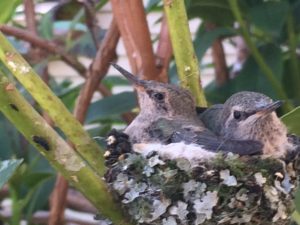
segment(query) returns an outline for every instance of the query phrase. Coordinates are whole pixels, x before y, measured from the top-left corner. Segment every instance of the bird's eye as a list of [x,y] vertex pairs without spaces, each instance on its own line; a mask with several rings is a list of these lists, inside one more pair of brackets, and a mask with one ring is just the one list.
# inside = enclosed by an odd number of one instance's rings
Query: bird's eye
[[161,101],[163,100],[165,96],[163,95],[165,94],[159,93],[154,93],[153,96],[156,100]]
[[237,120],[241,118],[241,112],[239,111],[234,111],[233,115],[236,120],[237,118]]

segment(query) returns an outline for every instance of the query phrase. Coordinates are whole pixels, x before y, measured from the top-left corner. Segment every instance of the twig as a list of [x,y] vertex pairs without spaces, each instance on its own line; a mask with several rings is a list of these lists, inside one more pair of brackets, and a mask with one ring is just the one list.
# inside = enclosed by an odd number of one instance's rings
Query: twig
[[125,220],[119,208],[114,203],[112,197],[108,193],[104,182],[74,151],[46,122],[28,103],[19,93],[12,83],[8,82],[6,78],[2,74],[0,81],[0,110],[17,128],[34,147],[51,163],[54,168],[63,174],[66,179],[70,182],[88,198],[100,211],[102,215],[110,219],[117,224],[129,224]]
[[[212,47],[212,56],[214,64],[216,83],[219,87],[220,86],[226,83],[229,79],[229,75],[227,66],[226,61],[224,50],[221,38],[218,38],[213,42]],[[216,28],[215,24],[210,23],[206,23],[206,28],[209,32],[210,31]]]
[[[0,25],[0,31],[3,31],[5,34],[14,36],[15,37],[28,42],[33,43],[38,47],[47,51],[51,53],[56,54],[61,57],[62,60],[64,61],[77,71],[79,75],[86,79],[86,68],[75,58],[74,58],[63,51],[58,45],[53,42],[42,39],[31,34],[21,29],[11,27],[4,25]],[[134,117],[135,116],[131,113],[129,112],[122,115],[124,121],[128,123],[131,122]],[[109,96],[112,94],[106,93],[108,94],[102,93],[103,89],[99,83],[100,88],[99,86],[98,91],[105,96]]]
[[92,37],[93,41],[95,45],[96,49],[98,49],[98,44],[96,34],[96,20],[97,22],[95,15],[95,9],[94,11],[95,6],[93,1],[89,0],[81,0],[82,4],[84,5],[85,13],[85,18],[86,24]]
[[39,34],[37,32],[36,26],[35,13],[34,4],[32,0],[23,0],[24,4],[25,17],[26,21],[26,26],[29,31],[35,35]]
[[66,205],[66,197],[69,185],[68,186],[68,182],[62,175],[58,174],[56,179],[56,183],[50,199],[50,206],[51,206],[49,218],[49,225],[58,225],[63,224],[64,220],[64,213]]
[[85,83],[82,88],[79,95],[74,112],[75,117],[79,118],[79,121],[83,122],[89,105],[93,95],[99,84],[108,71],[110,63],[116,58],[116,52],[115,54],[116,47],[120,37],[119,33],[118,28],[114,20],[113,20],[97,53],[95,58],[91,64],[85,75],[86,79]]
[[121,35],[123,41],[125,46],[131,67],[133,73],[139,75],[142,79],[149,80],[159,80],[158,73],[159,72],[155,65],[155,59],[153,51],[152,46],[150,35],[146,19],[143,3],[141,0],[133,0],[129,1],[119,0],[111,0],[114,18],[115,18],[119,28]]
[[[228,0],[232,12],[239,24],[241,28],[241,31],[245,41],[248,45],[249,49],[260,68],[263,72],[263,73],[269,81],[273,88],[276,92],[279,98],[283,99],[284,100],[288,100],[288,98],[282,86],[273,73],[273,72],[269,66],[267,65],[262,56],[258,50],[255,44],[252,40],[242,17],[237,0]],[[288,101],[285,101],[283,108],[286,113],[294,108],[292,104]]]
[[168,22],[173,50],[175,58],[178,74],[181,84],[185,88],[189,89],[195,97],[197,105],[202,106],[206,106],[207,104],[205,97],[204,92],[201,85],[199,65],[195,53],[192,42],[191,34],[190,34],[187,16],[184,1],[180,0],[164,0],[164,7]]
[[156,52],[156,66],[160,71],[159,75],[159,80],[164,82],[168,82],[168,73],[169,65],[173,52],[170,37],[166,16],[163,16],[163,20],[162,20],[160,33],[158,42],[158,46]]
[[62,59],[64,61],[73,68],[81,75],[85,73],[86,70],[84,66],[75,58],[66,53],[62,48],[53,42],[51,41],[45,40],[36,36],[28,31],[23,30],[18,28],[11,27],[7,25],[0,25],[0,31],[1,31],[7,35],[10,35],[20,39],[28,42],[35,46],[47,51],[51,53],[59,55]]

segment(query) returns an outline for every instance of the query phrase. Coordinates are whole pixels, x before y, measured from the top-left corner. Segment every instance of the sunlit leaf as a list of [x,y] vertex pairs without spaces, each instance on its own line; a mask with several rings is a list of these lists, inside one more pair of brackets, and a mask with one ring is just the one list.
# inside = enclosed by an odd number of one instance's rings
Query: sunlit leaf
[[[288,129],[289,133],[292,133],[297,135],[300,136],[300,123],[297,121],[300,121],[300,107],[298,107],[296,108],[290,112],[281,117],[281,120],[284,122]],[[300,197],[299,198],[300,200]]]
[[11,1],[5,0],[1,0],[0,3],[0,8],[2,9],[0,15],[0,24],[3,24],[9,21],[14,14],[15,12],[16,7],[23,1],[19,0],[9,0]]
[[13,160],[9,160],[1,161],[0,164],[0,189],[2,188],[4,184],[8,181],[18,167],[22,162],[24,160],[20,159],[11,159]]

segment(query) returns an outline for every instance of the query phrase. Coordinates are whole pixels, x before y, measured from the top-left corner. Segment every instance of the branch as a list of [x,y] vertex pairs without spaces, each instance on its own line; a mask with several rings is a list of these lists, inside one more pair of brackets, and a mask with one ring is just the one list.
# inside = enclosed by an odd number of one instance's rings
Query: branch
[[91,64],[85,75],[86,79],[85,83],[82,88],[78,98],[74,112],[75,117],[76,117],[83,123],[89,105],[93,95],[99,85],[99,84],[106,74],[109,68],[109,63],[113,61],[116,57],[116,47],[119,40],[120,35],[115,21],[113,20],[106,34],[104,39],[101,44],[100,48],[98,50],[95,58]]
[[41,79],[22,57],[13,47],[5,37],[0,32],[0,59],[27,90],[39,104],[49,115],[57,126],[63,131],[66,136],[74,145],[76,150],[91,166],[91,167],[101,175],[104,175],[104,161],[102,153],[101,155],[101,150],[95,141],[84,130],[81,125],[71,114],[58,97],[54,95],[50,89]]
[[[273,88],[276,92],[279,98],[284,100],[288,100],[288,98],[282,86],[278,80],[276,78],[271,69],[266,63],[251,38],[249,33],[248,33],[246,25],[243,20],[238,4],[237,0],[228,0],[232,12],[235,17],[241,28],[242,33],[243,37],[249,48],[249,49],[257,63],[260,67],[266,77],[269,81]],[[291,110],[294,108],[292,104],[288,101],[285,101],[285,103],[283,107],[286,112]]]
[[0,110],[16,127],[33,146],[51,163],[54,168],[63,174],[66,179],[70,182],[88,198],[97,208],[101,213],[104,216],[111,219],[116,224],[123,225],[128,224],[124,219],[118,207],[114,203],[111,196],[107,194],[106,186],[104,182],[74,151],[47,123],[31,106],[17,90],[12,83],[8,82],[7,78],[2,75],[0,78]]
[[156,52],[156,67],[161,70],[158,76],[160,81],[167,82],[168,82],[168,73],[169,65],[173,52],[170,37],[166,16],[163,16],[163,20],[162,20],[160,33],[158,42],[158,46]]
[[51,205],[49,219],[48,225],[57,225],[64,224],[64,215],[66,204],[66,197],[69,185],[68,186],[68,181],[62,175],[58,174],[56,178],[56,181],[54,189],[52,192],[50,199],[50,207]]
[[38,47],[51,53],[59,55],[62,59],[64,61],[73,68],[81,75],[85,73],[86,69],[85,68],[76,58],[69,55],[59,46],[53,42],[46,40],[43,39],[36,36],[32,33],[21,29],[12,27],[5,25],[0,25],[0,31],[6,34],[6,35],[10,35],[22,40],[26,41],[37,47]]
[[32,0],[23,0],[24,4],[25,17],[26,21],[26,26],[29,31],[35,35],[37,35],[36,22],[35,17],[35,13],[34,4]]
[[205,97],[204,92],[201,86],[200,73],[198,62],[195,53],[192,42],[191,34],[190,34],[187,16],[184,1],[180,0],[164,0],[164,7],[167,18],[170,31],[172,45],[174,53],[178,74],[182,87],[187,88],[195,96],[197,105],[206,106],[207,104]]
[[[229,75],[227,66],[226,61],[224,50],[221,38],[219,38],[215,40],[212,45],[212,56],[214,64],[215,73],[216,83],[219,87],[220,86],[226,83],[229,79]],[[206,23],[206,29],[210,31],[211,30],[215,29],[215,24],[210,23]]]
[[159,72],[155,65],[155,61],[150,34],[147,23],[143,3],[141,0],[133,0],[129,1],[119,0],[111,0],[114,18],[115,18],[119,28],[121,35],[123,41],[125,46],[131,67],[134,74],[138,74],[142,79],[149,80],[159,80],[159,77],[157,75]]

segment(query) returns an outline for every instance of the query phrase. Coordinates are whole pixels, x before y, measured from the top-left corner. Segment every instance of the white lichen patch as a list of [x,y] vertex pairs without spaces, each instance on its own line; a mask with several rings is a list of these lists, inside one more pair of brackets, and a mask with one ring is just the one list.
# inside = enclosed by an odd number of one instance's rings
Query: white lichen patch
[[18,62],[12,61],[8,61],[7,63],[8,67],[12,70],[11,71],[20,73],[21,74],[25,75],[30,72],[30,67],[26,65],[17,63]]
[[83,161],[77,156],[69,146],[65,144],[65,142],[62,139],[57,141],[56,149],[54,149],[54,156],[56,161],[64,166],[66,170],[73,172],[77,172],[82,169],[85,165]]
[[275,215],[272,220],[274,222],[278,221],[280,219],[286,219],[288,217],[286,211],[287,210],[285,206],[281,203],[283,202],[279,202],[277,213]]
[[228,186],[235,186],[237,185],[237,181],[235,177],[235,176],[230,175],[230,171],[227,169],[225,170],[221,170],[220,173],[220,178],[223,179],[223,184],[227,185]]
[[185,66],[184,71],[187,73],[191,71],[191,67],[189,66]]
[[165,219],[163,219],[162,224],[163,225],[177,225],[176,219],[172,216],[169,217]]
[[10,69],[14,72],[16,72],[18,67],[16,63],[12,61],[8,61],[7,64]]
[[[208,191],[201,199],[198,199],[194,201],[194,207],[196,214],[197,212],[197,218],[198,216],[201,221],[203,217],[204,221],[201,222],[203,222],[207,219],[211,219],[213,211],[213,207],[217,205],[218,200],[218,196],[217,191],[213,191],[213,192]],[[198,222],[200,222],[199,220]]]
[[257,184],[261,187],[264,185],[262,184],[265,184],[267,179],[264,177],[263,176],[261,172],[258,172],[254,174],[255,179]]
[[275,203],[279,202],[279,194],[276,188],[272,186],[265,186],[264,189],[265,194],[266,198],[270,201],[271,205],[272,210],[273,209],[277,209],[277,204]]
[[169,212],[171,215],[177,216],[181,221],[186,221],[187,219],[187,215],[189,212],[187,210],[187,206],[189,206],[185,203],[181,201],[178,201],[176,205],[172,205],[174,206],[170,207]]

